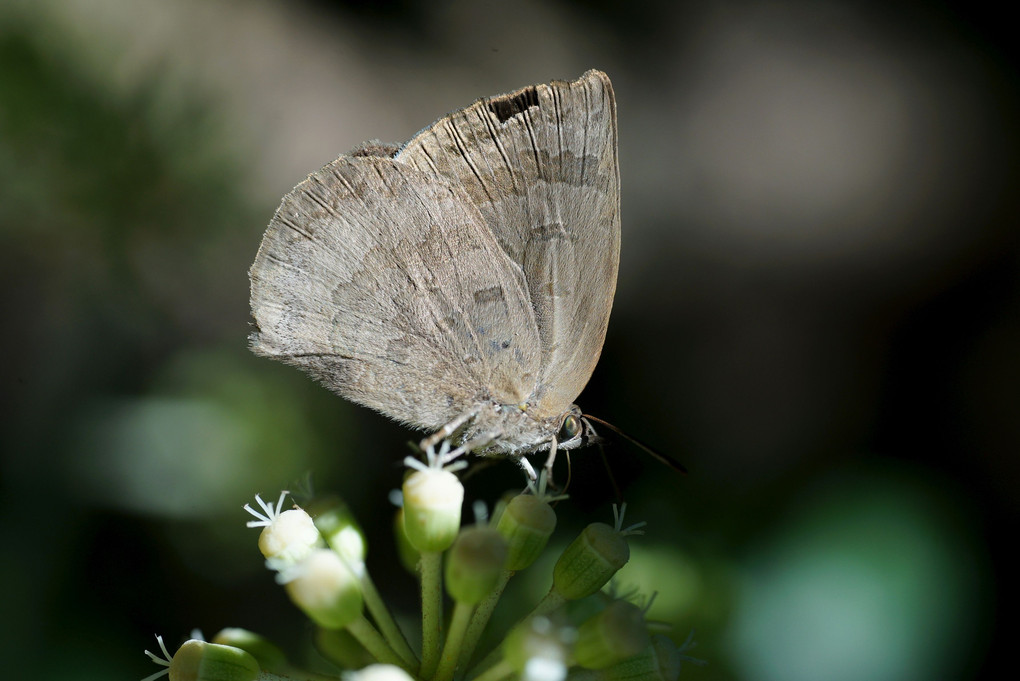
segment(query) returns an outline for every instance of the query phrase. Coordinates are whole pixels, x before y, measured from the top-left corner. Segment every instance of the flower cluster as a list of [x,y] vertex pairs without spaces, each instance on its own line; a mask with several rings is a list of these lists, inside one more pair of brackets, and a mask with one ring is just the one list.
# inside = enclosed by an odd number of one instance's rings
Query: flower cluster
[[[472,525],[462,525],[463,486],[447,456],[428,451],[428,464],[410,458],[395,530],[403,559],[415,568],[421,583],[421,645],[413,648],[387,608],[365,566],[366,538],[342,501],[317,502],[310,511],[297,507],[283,510],[287,492],[282,492],[275,506],[255,496],[260,509],[244,506],[255,519],[248,526],[262,528],[257,545],[293,603],[318,626],[318,650],[343,670],[358,670],[358,681],[454,681],[500,681],[517,678],[534,681],[677,681],[681,660],[694,660],[684,654],[691,641],[679,648],[645,619],[647,609],[602,591],[630,556],[628,537],[640,533],[641,524],[623,527],[623,508],[614,510],[614,524],[590,523],[556,560],[550,589],[529,614],[502,637],[500,646],[484,655],[477,646],[510,578],[535,563],[557,526],[553,503],[563,498],[547,493],[544,474],[525,491],[497,505],[490,521],[483,507],[475,511],[480,520]],[[145,652],[165,669],[148,678],[168,674],[171,681],[250,681],[280,678],[327,678],[293,669],[278,648],[259,636],[241,629],[226,629],[207,642],[197,638],[187,641],[172,657],[159,639],[163,657]],[[452,612],[444,617],[444,597],[452,601]]]

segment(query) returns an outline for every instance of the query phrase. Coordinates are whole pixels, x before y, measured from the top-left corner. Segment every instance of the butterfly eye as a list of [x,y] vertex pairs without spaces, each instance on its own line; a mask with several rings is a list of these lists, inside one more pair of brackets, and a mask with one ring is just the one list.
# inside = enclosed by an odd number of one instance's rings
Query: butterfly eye
[[581,421],[576,415],[570,414],[565,418],[556,439],[560,442],[565,442],[574,438],[581,432]]

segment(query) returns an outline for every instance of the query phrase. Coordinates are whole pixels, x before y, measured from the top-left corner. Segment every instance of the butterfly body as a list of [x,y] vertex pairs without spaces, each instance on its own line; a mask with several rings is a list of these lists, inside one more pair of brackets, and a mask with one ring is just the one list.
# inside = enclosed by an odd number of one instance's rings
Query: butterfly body
[[309,177],[284,198],[267,231],[250,273],[253,313],[258,329],[250,338],[253,351],[299,367],[340,395],[415,427],[434,432],[455,424],[459,439],[478,442],[482,452],[513,455],[582,443],[580,437],[558,437],[566,421],[581,414],[573,402],[589,379],[604,341],[616,281],[620,234],[615,102],[608,77],[592,70],[574,82],[559,81],[481,100],[430,125],[402,147],[371,144],[337,159]]

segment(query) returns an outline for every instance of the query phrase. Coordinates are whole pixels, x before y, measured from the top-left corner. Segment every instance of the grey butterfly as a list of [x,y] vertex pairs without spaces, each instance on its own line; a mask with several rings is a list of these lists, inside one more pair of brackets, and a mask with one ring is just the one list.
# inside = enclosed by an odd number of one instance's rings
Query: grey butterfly
[[252,351],[299,367],[339,395],[432,434],[425,446],[455,434],[464,450],[519,457],[530,452],[574,448],[586,442],[593,430],[574,402],[592,374],[603,345],[616,285],[620,243],[619,181],[615,97],[607,75],[592,69],[573,82],[555,81],[480,100],[435,122],[401,146],[370,143],[316,171],[286,195],[267,229],[250,273],[252,311],[258,329],[250,337]]

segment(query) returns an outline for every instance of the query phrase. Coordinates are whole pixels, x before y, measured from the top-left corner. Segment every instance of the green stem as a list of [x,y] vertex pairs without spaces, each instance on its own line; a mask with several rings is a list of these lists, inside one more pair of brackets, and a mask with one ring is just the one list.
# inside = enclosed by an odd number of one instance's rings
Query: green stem
[[288,669],[289,674],[285,675],[262,671],[255,677],[255,681],[331,681],[336,677],[330,677],[323,675],[297,670],[291,673]]
[[441,575],[442,553],[421,553],[422,620],[422,661],[419,673],[420,679],[431,679],[438,665],[441,650],[442,634],[442,590]]
[[358,619],[346,628],[358,642],[362,644],[369,653],[379,662],[398,666],[409,672],[413,672],[413,667],[409,667],[396,653],[377,630],[362,614]]
[[365,604],[379,629],[389,645],[403,660],[411,670],[418,666],[418,660],[379,594],[367,571],[365,571],[362,580],[362,592]]
[[451,681],[457,668],[460,657],[462,643],[474,610],[474,605],[467,604],[462,602],[456,602],[448,633],[438,668],[433,681]]
[[[328,629],[320,627],[314,634],[314,646],[318,653],[335,666],[341,669],[358,669],[364,667],[372,662],[371,656],[360,642],[346,629]],[[286,674],[286,669],[280,671]]]
[[[566,601],[565,598],[552,590],[550,590],[547,594],[530,613],[520,620],[515,626],[532,617],[547,615],[563,605]],[[500,651],[499,646],[492,651],[479,663],[471,671],[479,671],[488,669],[495,663],[499,655]]]
[[510,571],[504,570],[495,588],[478,606],[473,615],[461,649],[459,663],[462,668],[466,668],[501,596],[510,578],[514,574]]
[[491,668],[476,677],[471,681],[500,681],[514,673],[513,669],[505,660],[501,660]]
[[523,619],[531,617],[547,615],[562,606],[566,601],[565,597],[551,590],[539,603],[528,616]]

